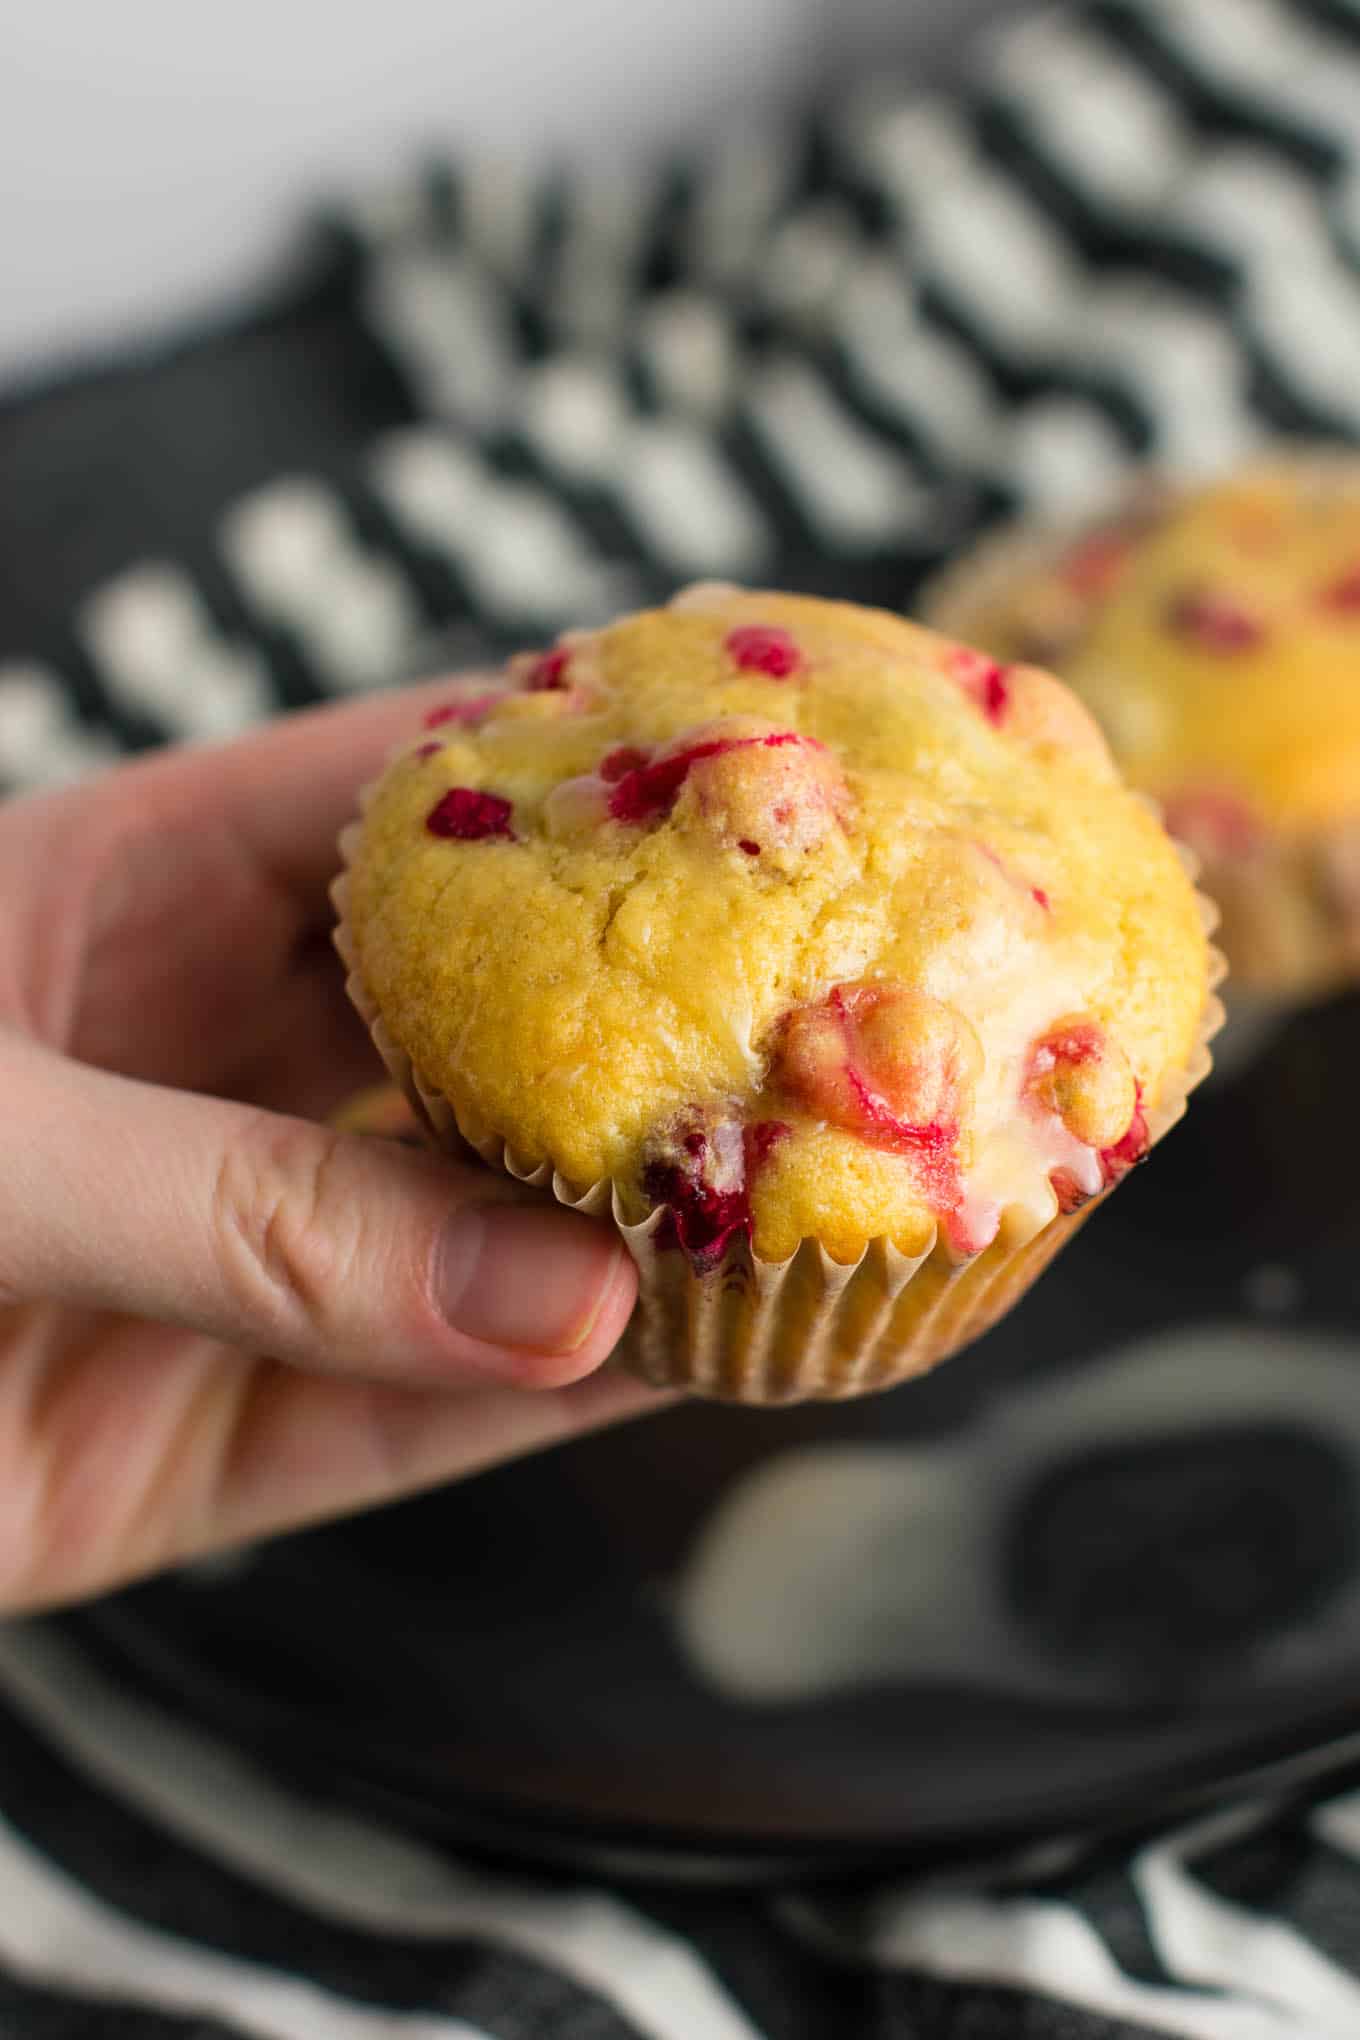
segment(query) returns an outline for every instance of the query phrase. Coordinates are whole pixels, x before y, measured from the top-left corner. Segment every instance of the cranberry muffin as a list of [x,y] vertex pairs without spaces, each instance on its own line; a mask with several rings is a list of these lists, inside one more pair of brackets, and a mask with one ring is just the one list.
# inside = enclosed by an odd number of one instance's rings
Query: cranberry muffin
[[992,660],[888,614],[818,600],[709,587],[510,664],[504,689],[451,700],[390,764],[344,841],[340,936],[357,1002],[434,1133],[620,1224],[639,1262],[643,1298],[623,1356],[650,1377],[756,1401],[852,1393],[918,1371],[985,1327],[1026,1284],[1090,1203],[1122,1177],[1178,1113],[1216,1013],[1205,909],[1150,805],[1124,789],[1096,726],[1067,689],[1041,670]]
[[922,604],[929,621],[975,640],[999,659],[1041,659],[1070,684],[1101,725],[1126,778],[1161,802],[1168,829],[1197,853],[1204,887],[1218,902],[1233,988],[1269,1002],[1293,1002],[1331,991],[1360,972],[1360,457],[1303,453],[1276,456],[1209,484],[1180,487],[1145,479],[1114,512],[1078,531],[1002,536],[957,565]]

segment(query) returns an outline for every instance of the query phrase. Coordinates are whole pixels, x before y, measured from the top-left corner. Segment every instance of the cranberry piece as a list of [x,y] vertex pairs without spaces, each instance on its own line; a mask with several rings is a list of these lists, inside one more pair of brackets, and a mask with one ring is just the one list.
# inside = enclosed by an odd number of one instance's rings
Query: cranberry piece
[[[693,752],[681,752],[653,764],[643,764],[624,771],[615,781],[609,804],[611,818],[626,821],[641,821],[669,811],[694,760]],[[716,755],[716,744],[705,755]]]
[[650,754],[644,750],[630,746],[621,746],[610,752],[601,760],[598,770],[600,778],[609,783],[615,783],[629,773],[635,771],[647,763]]
[[1128,1136],[1138,1113],[1139,1093],[1134,1073],[1122,1048],[1093,1017],[1074,1014],[1056,1025],[1034,1046],[1025,1083],[1026,1094],[1041,1110],[1054,1113],[1075,1141],[1099,1154],[1107,1149],[1113,1153]]
[[568,686],[567,671],[570,661],[570,651],[564,647],[557,647],[538,656],[529,669],[525,681],[528,691],[539,692],[564,690]]
[[438,754],[444,748],[440,743],[431,741],[421,744],[413,754],[416,760],[424,761]]
[[1204,650],[1226,654],[1248,651],[1259,647],[1264,642],[1265,632],[1262,622],[1233,598],[1211,590],[1187,589],[1171,599],[1165,613],[1167,625],[1173,632]]
[[957,1211],[964,1198],[956,1148],[961,1118],[970,1101],[981,1058],[980,1047],[962,1014],[905,984],[871,981],[835,987],[822,1004],[798,1008],[785,1017],[775,1064],[783,1085],[811,1112],[876,1147],[911,1160],[924,1195],[941,1216]]
[[[1097,1152],[1103,1187],[1108,1188],[1118,1183],[1135,1166],[1146,1159],[1149,1151],[1149,1132],[1142,1102],[1143,1092],[1141,1084],[1136,1087],[1135,1110],[1128,1129],[1120,1141]],[[1060,1211],[1065,1214],[1075,1211],[1088,1201],[1088,1196],[1067,1169],[1053,1171],[1050,1181],[1058,1200]]]
[[[1055,1112],[1073,1138],[1093,1150],[1104,1188],[1118,1181],[1148,1150],[1148,1131],[1141,1088],[1120,1048],[1096,1020],[1078,1015],[1058,1023],[1037,1043],[1031,1057],[1025,1089],[1042,1109]],[[1062,1213],[1076,1211],[1093,1192],[1091,1182],[1080,1182],[1073,1168],[1055,1168],[1050,1177]]]
[[1127,1132],[1119,1141],[1100,1151],[1099,1159],[1106,1182],[1112,1184],[1118,1181],[1135,1165],[1145,1159],[1149,1150],[1149,1131],[1143,1105],[1142,1085],[1137,1084],[1135,1110]]
[[750,1184],[774,1148],[791,1130],[781,1121],[763,1121],[744,1126],[736,1119],[707,1118],[665,1138],[660,1152],[643,1168],[642,1187],[647,1198],[665,1210],[653,1238],[659,1249],[677,1248],[687,1254],[697,1274],[716,1268],[732,1239],[751,1236]]
[[1045,1036],[1036,1049],[1032,1061],[1032,1070],[1038,1074],[1045,1074],[1059,1064],[1078,1066],[1088,1065],[1099,1060],[1106,1051],[1106,1038],[1103,1031],[1095,1021],[1074,1020],[1060,1025]]
[[744,1132],[744,1152],[748,1178],[752,1177],[767,1160],[774,1147],[791,1133],[791,1127],[784,1121],[763,1121],[748,1125]]
[[497,837],[514,839],[510,821],[513,804],[502,796],[462,787],[447,790],[426,818],[426,829],[437,837],[468,841]]
[[777,626],[740,626],[730,632],[725,641],[725,650],[739,668],[759,672],[776,679],[788,678],[802,663],[800,651],[788,632]]
[[1009,683],[1004,669],[997,664],[986,675],[983,692],[983,706],[988,719],[995,724],[1000,724],[1008,705],[1010,696]]
[[733,1236],[750,1234],[751,1218],[746,1179],[746,1147],[743,1131],[735,1120],[707,1120],[671,1131],[641,1173],[644,1195],[665,1210],[653,1238],[661,1249],[678,1248],[687,1254],[697,1273],[716,1266]]
[[718,1191],[703,1183],[702,1176],[689,1172],[679,1164],[652,1163],[644,1169],[642,1181],[644,1192],[653,1204],[666,1207],[653,1238],[660,1249],[678,1248],[686,1253],[697,1272],[704,1272],[719,1263],[731,1237],[750,1232],[749,1201],[744,1187],[734,1191]]
[[1059,1214],[1069,1215],[1078,1210],[1089,1201],[1089,1193],[1081,1186],[1071,1171],[1062,1167],[1051,1171],[1049,1182],[1057,1200]]
[[1009,668],[967,647],[959,646],[952,649],[949,662],[950,672],[990,723],[999,726],[1004,719],[1010,700]]
[[752,718],[736,718],[695,734],[695,744],[710,735],[723,746],[711,755],[694,758],[685,782],[684,825],[698,828],[720,848],[740,848],[745,855],[765,855],[775,868],[787,873],[796,869],[804,857],[820,849],[834,829],[843,828],[850,794],[834,757],[823,747],[806,740],[787,741],[791,733],[772,730]]
[[957,1128],[947,1121],[935,1120],[924,1123],[911,1123],[896,1117],[859,1072],[847,1066],[846,1077],[857,1103],[860,1124],[856,1129],[872,1140],[873,1144],[892,1151],[936,1157],[952,1146],[957,1137]]
[[652,762],[625,770],[616,779],[608,808],[613,819],[640,822],[668,813],[693,765],[702,760],[717,757],[737,749],[757,745],[770,748],[816,744],[792,731],[777,731],[764,736],[732,739],[714,738],[695,744]]

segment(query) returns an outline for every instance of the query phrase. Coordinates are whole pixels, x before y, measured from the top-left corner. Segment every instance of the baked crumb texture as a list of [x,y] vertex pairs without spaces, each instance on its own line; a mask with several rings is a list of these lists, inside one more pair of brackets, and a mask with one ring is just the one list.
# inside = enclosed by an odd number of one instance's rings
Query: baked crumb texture
[[579,1191],[608,1180],[627,1223],[661,1210],[652,1241],[703,1275],[744,1238],[761,1261],[783,1263],[807,1240],[850,1264],[874,1241],[957,1265],[999,1240],[1018,1246],[1116,1181],[1146,1151],[1148,1119],[1183,1080],[1204,1026],[1210,966],[1200,902],[1152,808],[1123,787],[1095,721],[1065,687],[1031,664],[992,659],[888,614],[806,598],[700,586],[671,604],[511,661],[503,686],[433,711],[371,795],[349,863],[347,912],[355,965],[393,1041],[467,1126],[502,1139],[522,1171],[547,1163]]

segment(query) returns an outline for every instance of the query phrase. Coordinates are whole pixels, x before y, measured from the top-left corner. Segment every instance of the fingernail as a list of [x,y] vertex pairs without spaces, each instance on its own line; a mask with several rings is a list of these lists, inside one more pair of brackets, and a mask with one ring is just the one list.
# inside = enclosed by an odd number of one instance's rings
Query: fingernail
[[444,1315],[460,1332],[489,1344],[549,1354],[570,1354],[587,1341],[616,1285],[625,1248],[616,1234],[567,1212],[510,1207],[460,1208],[445,1225],[436,1272],[437,1296]]

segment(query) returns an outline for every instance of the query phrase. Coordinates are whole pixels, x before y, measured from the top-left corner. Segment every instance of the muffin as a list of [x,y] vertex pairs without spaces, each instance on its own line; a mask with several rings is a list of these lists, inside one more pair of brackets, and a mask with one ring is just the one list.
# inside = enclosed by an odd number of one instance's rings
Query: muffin
[[1218,902],[1234,994],[1285,1005],[1326,993],[1360,975],[1360,458],[1351,455],[1283,454],[1208,485],[1184,487],[1144,480],[1112,514],[1079,530],[1002,536],[959,563],[922,601],[927,621],[977,642],[1000,660],[1042,660],[1070,684],[1099,721],[1127,780],[1161,802],[1168,829],[1197,853],[1204,887]]
[[1178,1114],[1218,1014],[1206,908],[1150,805],[1124,789],[1096,726],[1063,685],[1031,666],[1001,666],[890,614],[805,598],[705,587],[510,664],[503,688],[452,698],[390,763],[343,840],[339,940],[356,1002],[433,1135],[582,1208],[612,1214],[638,1260],[641,1298],[620,1357],[649,1379],[754,1402],[852,1394],[914,1374],[987,1328]]

